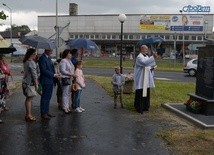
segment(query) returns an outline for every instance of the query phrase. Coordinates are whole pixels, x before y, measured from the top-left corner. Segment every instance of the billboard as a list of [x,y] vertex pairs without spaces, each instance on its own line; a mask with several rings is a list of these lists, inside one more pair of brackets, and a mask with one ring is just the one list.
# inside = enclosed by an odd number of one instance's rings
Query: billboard
[[180,16],[175,15],[171,17],[170,28],[171,31],[203,31],[204,16],[202,15],[178,15]]
[[143,30],[169,30],[170,28],[170,15],[142,15],[140,19],[140,29]]
[[202,15],[142,15],[140,19],[140,28],[141,30],[150,31],[163,31],[167,32],[174,31],[185,31],[187,32],[196,31],[198,32],[203,31],[204,16]]

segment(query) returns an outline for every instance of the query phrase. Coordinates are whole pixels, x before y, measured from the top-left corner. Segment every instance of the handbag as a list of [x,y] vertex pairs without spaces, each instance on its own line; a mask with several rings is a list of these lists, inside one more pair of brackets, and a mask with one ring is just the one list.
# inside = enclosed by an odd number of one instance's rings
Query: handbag
[[71,79],[69,78],[62,78],[61,81],[62,81],[62,85],[65,85],[63,86],[67,85],[71,85]]
[[76,83],[72,83],[71,88],[72,93],[73,92],[77,91],[77,84]]
[[32,97],[37,96],[37,91],[35,90],[35,86],[27,85],[25,91],[27,97]]

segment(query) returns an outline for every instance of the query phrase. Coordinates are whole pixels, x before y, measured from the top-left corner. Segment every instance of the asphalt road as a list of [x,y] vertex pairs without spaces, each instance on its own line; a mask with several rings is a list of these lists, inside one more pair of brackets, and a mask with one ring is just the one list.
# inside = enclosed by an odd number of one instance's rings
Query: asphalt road
[[[155,71],[155,79],[169,81],[187,82],[195,82],[197,78],[189,76],[186,74],[182,72],[167,72]],[[112,76],[114,72],[114,70],[112,69],[93,68],[85,68],[84,71],[84,73],[90,75],[107,76]],[[124,70],[123,74],[124,73],[125,74],[131,72],[129,73],[133,73],[133,70]]]
[[[188,76],[188,74],[181,72],[171,72],[155,71],[155,79],[167,81],[171,81],[186,82],[191,82],[195,83],[196,82],[196,78],[194,77]],[[112,69],[94,68],[84,68],[84,74],[86,75],[90,75],[107,76],[112,76],[114,74],[114,70]],[[23,69],[23,67],[21,63],[15,64],[16,63],[10,65],[10,66],[14,73],[19,74],[20,74]],[[124,69],[123,73],[129,73],[129,72],[133,73],[133,70],[128,70]]]

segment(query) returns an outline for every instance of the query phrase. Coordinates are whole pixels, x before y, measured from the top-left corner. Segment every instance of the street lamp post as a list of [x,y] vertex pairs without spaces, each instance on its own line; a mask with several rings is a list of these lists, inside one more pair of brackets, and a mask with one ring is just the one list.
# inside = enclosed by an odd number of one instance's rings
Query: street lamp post
[[204,21],[204,38],[206,41],[207,37],[207,29],[208,21]]
[[59,32],[58,19],[58,0],[56,0],[56,28],[55,26],[56,34],[56,43],[55,41],[56,45],[56,59],[58,59],[58,55],[59,45]]
[[181,20],[182,24],[182,39],[183,37],[182,42],[183,42],[182,45],[183,61],[183,68],[185,65],[185,55],[184,42],[184,32],[185,22],[183,22],[183,17],[184,19],[183,15],[183,11],[181,9],[180,12],[182,16]]
[[[10,10],[10,42],[12,46],[12,9],[4,3],[2,5],[6,7]],[[11,54],[11,63],[12,61],[12,52]]]
[[121,26],[121,36],[120,37],[121,41],[120,44],[121,42],[120,55],[120,73],[123,74],[122,60],[122,56],[123,52],[122,54],[123,46],[123,23],[124,23],[126,19],[126,15],[124,14],[120,14],[118,17],[119,22],[120,20]]

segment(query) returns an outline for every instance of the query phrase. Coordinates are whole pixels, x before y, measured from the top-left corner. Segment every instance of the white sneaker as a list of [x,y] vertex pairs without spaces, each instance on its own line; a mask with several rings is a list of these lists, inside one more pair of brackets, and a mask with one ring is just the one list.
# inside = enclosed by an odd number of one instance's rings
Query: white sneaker
[[76,112],[82,113],[80,112],[83,112],[79,109],[81,108],[76,108],[75,111]]
[[86,112],[84,111],[86,110],[81,107],[78,108],[83,112]]

